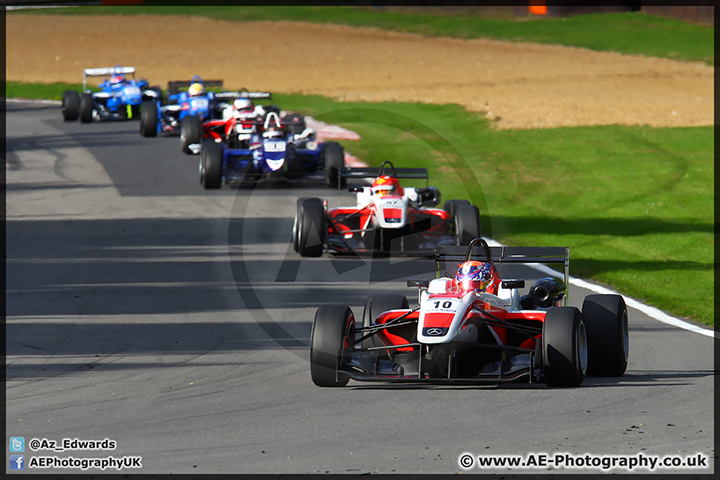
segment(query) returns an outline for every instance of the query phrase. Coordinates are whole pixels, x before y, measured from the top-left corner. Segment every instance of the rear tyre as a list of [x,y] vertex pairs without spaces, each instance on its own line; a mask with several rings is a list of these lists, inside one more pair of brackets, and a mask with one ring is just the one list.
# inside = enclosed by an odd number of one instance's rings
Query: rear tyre
[[188,115],[183,120],[181,125],[180,140],[182,153],[193,154],[192,150],[190,150],[189,145],[201,143],[202,135],[202,125],[199,117],[192,115]]
[[200,155],[200,183],[206,189],[217,189],[221,187],[222,181],[222,172],[223,150],[222,145],[211,140],[207,140],[203,143]]
[[475,238],[480,237],[481,233],[479,216],[479,212],[476,206],[472,205],[461,205],[456,206],[453,221],[457,245],[469,245],[470,241]]
[[351,308],[344,306],[321,306],[317,311],[313,323],[311,335],[310,367],[312,379],[315,385],[323,387],[342,387],[348,383],[349,378],[345,375],[338,372],[343,356],[350,348],[350,340],[354,338],[355,320]]
[[[367,327],[373,325],[378,316],[386,311],[400,309],[409,309],[409,303],[407,299],[404,295],[396,294],[379,294],[368,298],[363,309],[362,326]],[[382,342],[374,335],[363,342],[363,347],[369,347],[382,346]],[[387,357],[387,351],[380,351],[381,356]],[[367,334],[366,331],[363,335]]]
[[91,123],[93,116],[93,101],[91,93],[83,93],[80,98],[80,112],[79,110],[80,121],[83,123]]
[[300,134],[306,129],[306,123],[303,115],[293,113],[289,113],[281,119],[281,123],[285,125],[287,132],[291,134]]
[[69,90],[63,91],[62,104],[62,113],[64,121],[68,122],[71,121],[75,121],[78,119],[80,111],[80,95],[75,91]]
[[623,297],[619,295],[587,295],[584,300],[582,308],[583,319],[586,327],[588,346],[588,376],[618,377],[623,375],[627,369],[629,348],[628,333],[628,321],[627,308]]
[[142,102],[140,118],[140,132],[143,137],[157,137],[158,110],[157,103],[153,100],[152,100]]
[[339,173],[345,171],[344,160],[344,151],[342,146],[335,142],[325,142],[322,147],[322,155],[324,167],[326,184],[332,188],[344,188],[346,184],[346,178],[339,178]]
[[299,197],[296,202],[296,213],[294,219],[292,236],[293,248],[295,252],[298,252],[299,230],[300,218],[302,214],[301,210],[301,206],[304,201],[312,197]]
[[588,353],[587,338],[582,315],[576,307],[554,307],[547,310],[542,333],[542,355],[545,374],[545,381],[549,386],[566,387],[576,387],[580,385],[585,377],[588,363]]
[[299,215],[299,220],[297,229],[298,233],[298,253],[304,257],[320,257],[324,249],[325,227],[325,213],[322,200],[318,198],[309,198],[300,204]]

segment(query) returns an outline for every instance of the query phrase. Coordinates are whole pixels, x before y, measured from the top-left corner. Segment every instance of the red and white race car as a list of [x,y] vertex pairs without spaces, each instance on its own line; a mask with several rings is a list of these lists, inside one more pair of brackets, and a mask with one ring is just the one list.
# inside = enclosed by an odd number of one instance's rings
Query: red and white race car
[[[345,386],[350,379],[362,381],[496,384],[510,382],[543,382],[552,386],[577,387],[587,376],[623,376],[628,362],[628,315],[623,297],[619,295],[590,295],[585,297],[581,310],[567,305],[566,287],[569,274],[569,257],[567,247],[489,247],[483,239],[477,238],[465,249],[456,246],[438,247],[435,254],[436,278],[431,280],[408,280],[408,286],[419,287],[419,306],[410,309],[406,296],[394,294],[378,295],[367,299],[361,322],[357,322],[351,308],[340,305],[322,306],[317,310],[311,333],[311,376],[315,385],[329,387]],[[526,295],[521,296],[519,290],[526,286],[522,279],[500,279],[495,263],[565,263],[565,279],[546,277],[536,280]],[[461,262],[454,278],[439,276],[445,262]],[[480,247],[477,255],[472,251],[476,245]]]
[[[469,241],[481,235],[479,210],[467,200],[452,200],[445,202],[445,209],[435,208],[440,203],[441,195],[438,189],[427,185],[428,173],[426,168],[395,168],[391,162],[385,161],[380,168],[357,168],[338,173],[344,178],[374,179],[373,185],[351,187],[348,191],[356,193],[356,205],[328,208],[328,202],[318,198],[303,197],[298,199],[293,231],[293,247],[301,256],[318,257],[326,250],[338,253],[387,252],[428,252],[440,245],[467,245]],[[426,181],[426,188],[401,187],[398,179],[418,179]]]

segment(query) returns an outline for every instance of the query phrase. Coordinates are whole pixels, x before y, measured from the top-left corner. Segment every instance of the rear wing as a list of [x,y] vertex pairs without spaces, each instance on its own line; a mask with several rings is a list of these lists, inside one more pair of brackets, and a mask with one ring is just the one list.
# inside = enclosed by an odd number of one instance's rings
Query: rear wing
[[[382,167],[364,167],[360,168],[353,168],[339,172],[340,178],[351,178],[355,179],[372,178],[376,178],[381,175]],[[429,178],[428,169],[424,168],[394,168],[393,170],[395,178],[402,179],[417,179],[426,181],[426,187],[428,186]]]
[[507,263],[530,264],[536,263],[545,264],[564,264],[564,279],[565,285],[569,285],[569,247],[532,247],[496,246],[490,247],[484,239],[477,238],[472,240],[468,246],[441,245],[435,248],[435,270],[436,278],[440,278],[443,269],[442,264],[446,262],[461,263],[470,260],[476,260],[488,262],[492,264],[499,263]]
[[84,69],[83,74],[83,91],[87,91],[87,77],[98,76],[114,75],[127,74],[132,74],[134,79],[135,67],[126,67],[117,66],[113,67],[94,68]]
[[216,99],[225,100],[229,100],[229,101],[240,98],[257,99],[271,99],[272,97],[271,92],[258,92],[238,91],[233,92],[219,92],[214,95]]
[[[194,83],[193,80],[181,80],[179,81],[169,81],[167,91],[168,95],[172,95],[176,94],[181,90],[179,89],[188,88]],[[204,80],[199,83],[202,83],[204,87],[223,87],[223,80]]]

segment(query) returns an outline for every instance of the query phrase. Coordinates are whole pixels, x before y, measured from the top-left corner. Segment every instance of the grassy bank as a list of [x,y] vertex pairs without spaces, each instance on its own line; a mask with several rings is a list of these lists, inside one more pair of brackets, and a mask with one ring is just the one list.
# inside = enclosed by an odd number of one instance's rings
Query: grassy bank
[[476,38],[487,38],[510,41],[523,41],[581,47],[595,50],[652,56],[691,61],[701,61],[714,65],[714,28],[637,12],[631,13],[592,14],[561,18],[526,17],[506,18],[489,17],[480,12],[470,10],[457,14],[438,14],[415,13],[416,9],[403,9],[360,7],[264,6],[237,7],[215,6],[145,6],[101,7],[81,7],[12,12],[8,16],[40,13],[59,15],[77,14],[128,15],[144,14],[157,15],[192,15],[228,21],[272,21],[289,20],[319,23],[329,23],[369,27],[434,36],[441,36],[467,39]]
[[[509,245],[547,245],[570,246],[571,274],[609,285],[623,293],[675,314],[713,326],[714,192],[713,127],[663,128],[606,126],[509,131],[491,130],[486,119],[459,106],[394,103],[339,102],[320,96],[274,94],[274,102],[286,109],[301,111],[324,121],[340,124],[360,133],[364,140],[345,143],[351,152],[374,166],[390,158],[398,166],[424,166],[430,170],[431,184],[440,188],[444,198],[470,198],[481,210],[483,233]],[[39,86],[8,83],[7,97],[58,98],[67,85]]]

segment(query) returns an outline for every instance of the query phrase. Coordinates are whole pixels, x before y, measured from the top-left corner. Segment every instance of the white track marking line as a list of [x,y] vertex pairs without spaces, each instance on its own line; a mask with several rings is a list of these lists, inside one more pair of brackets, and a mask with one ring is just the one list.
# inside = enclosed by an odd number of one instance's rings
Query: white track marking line
[[[622,294],[628,307],[633,308],[660,322],[667,324],[709,337],[715,337],[715,331],[712,329],[704,328],[672,316],[655,307],[649,306],[637,300]],[[609,288],[594,284],[582,279],[570,276],[569,283],[577,287],[583,288],[599,294],[620,294]],[[532,267],[544,273],[555,276],[559,273],[558,272],[542,264],[533,264]],[[503,246],[500,242],[484,237],[489,246]]]

